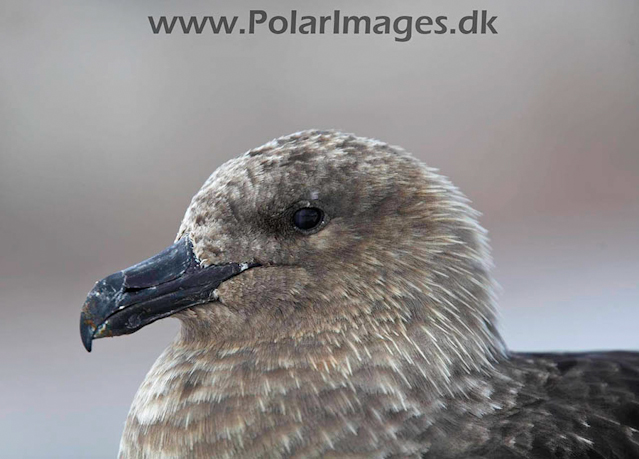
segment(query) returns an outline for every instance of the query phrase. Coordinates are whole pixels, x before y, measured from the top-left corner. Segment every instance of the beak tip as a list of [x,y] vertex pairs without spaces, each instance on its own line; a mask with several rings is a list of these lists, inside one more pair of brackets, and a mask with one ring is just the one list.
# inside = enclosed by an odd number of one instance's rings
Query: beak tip
[[91,325],[87,323],[84,317],[81,317],[80,325],[80,329],[81,339],[84,346],[87,352],[91,352],[92,348],[92,342],[95,329]]

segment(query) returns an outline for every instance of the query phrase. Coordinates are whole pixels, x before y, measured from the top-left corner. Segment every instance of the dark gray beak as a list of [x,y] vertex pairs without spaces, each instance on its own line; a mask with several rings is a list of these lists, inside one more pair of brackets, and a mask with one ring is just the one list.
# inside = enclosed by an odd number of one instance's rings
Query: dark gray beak
[[183,237],[179,241],[147,260],[98,281],[87,297],[82,309],[80,321],[80,334],[85,348],[90,352],[93,339],[132,333],[155,321],[192,306],[217,300],[216,290],[222,282],[252,267],[259,266],[255,263],[233,263],[203,267],[193,252],[189,237]]

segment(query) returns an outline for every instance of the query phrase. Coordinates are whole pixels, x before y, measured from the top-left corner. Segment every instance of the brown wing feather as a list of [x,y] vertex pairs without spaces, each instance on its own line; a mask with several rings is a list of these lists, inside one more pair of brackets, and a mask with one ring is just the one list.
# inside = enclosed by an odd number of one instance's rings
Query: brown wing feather
[[504,369],[512,383],[495,382],[494,401],[498,404],[507,400],[514,401],[511,407],[482,418],[464,419],[463,423],[475,423],[488,431],[487,441],[463,452],[447,456],[442,451],[453,451],[459,440],[454,434],[449,437],[450,447],[439,445],[437,455],[427,454],[423,458],[489,459],[639,459],[639,353],[625,352],[597,352],[593,353],[549,354],[512,354]]

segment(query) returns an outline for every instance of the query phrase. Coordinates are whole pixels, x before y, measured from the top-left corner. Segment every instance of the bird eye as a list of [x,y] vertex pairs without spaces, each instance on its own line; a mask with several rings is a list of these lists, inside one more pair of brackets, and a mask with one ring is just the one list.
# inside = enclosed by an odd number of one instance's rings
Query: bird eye
[[320,209],[312,207],[300,208],[302,209],[297,210],[293,216],[293,223],[295,226],[297,228],[304,231],[308,231],[317,228],[323,222],[323,218],[324,214]]

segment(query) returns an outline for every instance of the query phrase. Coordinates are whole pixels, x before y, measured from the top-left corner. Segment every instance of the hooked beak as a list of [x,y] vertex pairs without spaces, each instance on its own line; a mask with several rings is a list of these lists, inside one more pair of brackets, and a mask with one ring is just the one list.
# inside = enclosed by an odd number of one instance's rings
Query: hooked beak
[[231,263],[219,265],[202,266],[193,252],[190,240],[185,236],[158,254],[140,263],[111,275],[99,281],[89,293],[83,306],[80,321],[80,334],[85,348],[90,353],[93,339],[133,333],[151,323],[192,306],[217,300],[216,290],[222,282],[250,268],[258,266],[258,263]]

